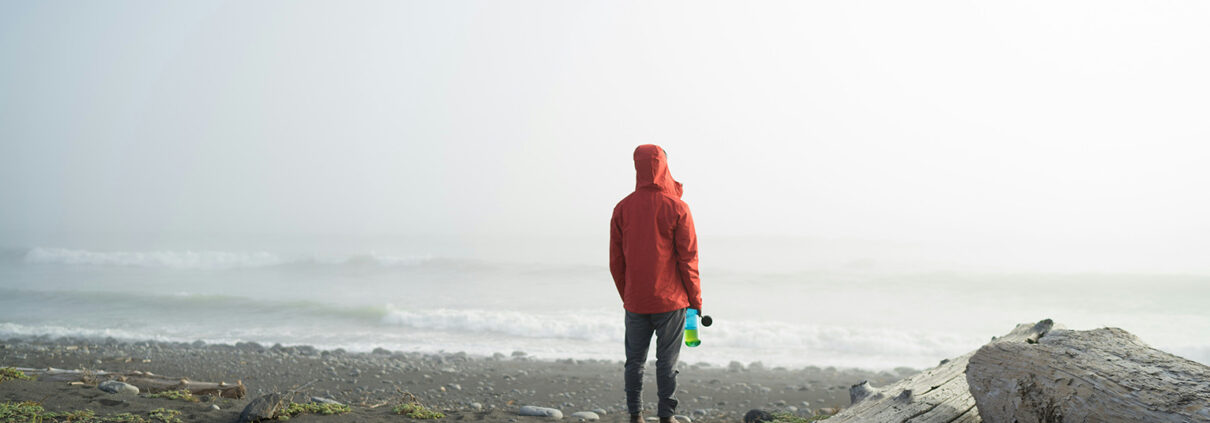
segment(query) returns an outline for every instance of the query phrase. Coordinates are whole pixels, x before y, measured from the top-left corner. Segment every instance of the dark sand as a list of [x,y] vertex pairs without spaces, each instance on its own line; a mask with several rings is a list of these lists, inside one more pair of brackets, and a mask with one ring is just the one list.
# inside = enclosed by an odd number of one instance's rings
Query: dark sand
[[[462,420],[512,422],[538,421],[546,418],[519,416],[517,412],[523,404],[560,409],[568,421],[572,412],[606,409],[601,422],[626,421],[621,361],[537,360],[518,352],[511,356],[477,357],[461,353],[426,354],[379,351],[372,353],[347,353],[342,350],[322,351],[309,347],[266,347],[256,344],[218,345],[97,340],[30,338],[0,342],[0,367],[87,369],[115,372],[136,370],[206,382],[243,382],[249,391],[246,399],[191,402],[106,393],[93,386],[70,386],[63,382],[11,381],[0,383],[0,401],[39,401],[50,411],[90,409],[100,414],[128,412],[139,414],[162,407],[180,410],[185,422],[235,422],[245,406],[255,397],[311,383],[294,395],[300,403],[315,395],[330,398],[352,406],[352,413],[332,416],[300,415],[290,421],[345,422],[412,421],[390,411],[402,391],[413,393],[422,403],[448,414],[442,421]],[[742,421],[743,414],[753,408],[807,415],[823,408],[838,408],[848,405],[848,387],[865,379],[882,386],[912,373],[909,369],[886,372],[808,367],[803,369],[765,368],[757,364],[717,366],[681,363],[678,394],[680,402],[677,412],[699,422]],[[654,362],[648,363],[644,386],[645,416],[655,416]],[[742,357],[736,361],[754,362],[760,357]]]

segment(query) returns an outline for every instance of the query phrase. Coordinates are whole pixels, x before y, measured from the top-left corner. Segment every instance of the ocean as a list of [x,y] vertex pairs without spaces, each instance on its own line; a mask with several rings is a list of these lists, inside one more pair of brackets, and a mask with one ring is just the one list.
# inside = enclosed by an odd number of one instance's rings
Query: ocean
[[[607,268],[607,249],[570,241],[567,247],[545,244],[540,248],[503,242],[488,248],[430,247],[418,240],[406,248],[358,250],[358,245],[242,249],[17,247],[0,250],[0,339],[45,336],[221,343],[252,342],[367,351],[380,347],[392,350],[509,355],[518,350],[540,359],[623,359],[623,310]],[[701,328],[702,346],[682,349],[681,360],[725,366],[734,361],[784,367],[829,366],[878,370],[901,367],[924,368],[974,349],[1017,324],[1050,318],[1075,330],[1109,326],[1125,328],[1153,346],[1202,363],[1210,363],[1210,314],[1210,276],[1180,274],[1045,272],[914,269],[884,265],[873,258],[844,261],[794,259],[796,251],[777,260],[781,265],[746,266],[703,255],[702,271],[705,313],[714,317],[714,326]],[[733,258],[751,249],[735,246]]]

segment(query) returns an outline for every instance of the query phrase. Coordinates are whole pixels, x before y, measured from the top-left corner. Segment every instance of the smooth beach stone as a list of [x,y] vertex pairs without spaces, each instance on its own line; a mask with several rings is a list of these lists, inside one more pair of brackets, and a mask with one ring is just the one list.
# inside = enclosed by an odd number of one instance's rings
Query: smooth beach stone
[[744,423],[753,423],[770,422],[774,420],[774,417],[769,413],[762,410],[757,409],[753,409],[746,413],[743,419]]
[[259,397],[250,402],[241,413],[238,423],[246,423],[275,418],[276,415],[283,405],[283,399],[281,395],[276,393],[272,393]]
[[470,405],[471,408],[477,411],[479,411],[483,409],[483,405],[481,403],[477,402],[472,402]]
[[581,411],[579,412],[575,412],[570,415],[571,418],[578,418],[583,420],[592,421],[599,420],[600,416],[596,413],[589,411]]
[[693,420],[689,417],[684,415],[675,415],[674,414],[673,419],[678,421],[682,423],[691,423],[692,421]]
[[557,409],[551,408],[531,406],[522,406],[519,410],[519,414],[523,416],[527,416],[550,417],[554,419],[562,419],[563,415],[561,411]]
[[110,380],[102,383],[98,385],[98,388],[103,391],[116,394],[132,394],[137,395],[140,391],[136,386],[123,382]]
[[607,413],[605,409],[601,408],[597,408],[592,410],[591,411],[599,415],[600,416],[606,415]]

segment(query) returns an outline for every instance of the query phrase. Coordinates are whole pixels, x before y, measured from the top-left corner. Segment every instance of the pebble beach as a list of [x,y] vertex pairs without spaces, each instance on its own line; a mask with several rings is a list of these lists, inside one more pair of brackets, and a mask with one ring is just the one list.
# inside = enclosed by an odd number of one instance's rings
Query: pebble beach
[[[104,392],[94,384],[18,380],[0,381],[0,402],[36,401],[49,411],[91,410],[98,415],[125,413],[142,415],[159,408],[179,409],[182,422],[236,422],[250,401],[270,393],[285,393],[298,402],[331,400],[350,406],[350,412],[332,415],[300,414],[290,419],[297,421],[349,422],[410,421],[392,410],[408,392],[428,408],[445,413],[444,421],[485,421],[516,422],[549,420],[553,417],[524,416],[521,409],[546,408],[568,421],[626,421],[621,361],[535,358],[523,351],[481,357],[460,352],[422,353],[378,349],[367,353],[351,353],[340,349],[322,350],[307,346],[262,345],[254,343],[219,344],[118,341],[114,339],[38,338],[10,338],[0,343],[0,367],[78,369],[118,372],[143,371],[166,377],[212,382],[244,383],[248,395],[240,399],[201,397],[194,401],[154,398],[141,394]],[[848,387],[865,380],[880,386],[914,373],[912,369],[902,368],[886,371],[808,367],[793,369],[764,367],[758,360],[736,361],[727,366],[680,362],[678,394],[680,419],[703,422],[740,421],[751,408],[803,416],[833,413],[849,403]],[[644,384],[645,416],[655,416],[654,362],[649,362]]]

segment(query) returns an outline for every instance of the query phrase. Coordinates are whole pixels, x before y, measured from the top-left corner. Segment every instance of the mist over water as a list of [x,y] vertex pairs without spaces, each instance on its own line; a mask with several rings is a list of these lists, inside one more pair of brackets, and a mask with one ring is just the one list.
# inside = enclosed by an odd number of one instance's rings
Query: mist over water
[[[528,246],[528,260],[504,259],[517,250],[491,252],[484,242],[477,253],[427,253],[422,240],[395,240],[395,249],[338,253],[329,249],[340,241],[315,245],[311,254],[299,245],[275,250],[88,250],[57,247],[9,248],[0,261],[0,337],[49,335],[185,341],[283,343],[366,351],[377,347],[413,351],[461,351],[485,355],[521,350],[542,358],[621,359],[622,307],[606,266],[589,245],[595,239],[566,239]],[[1210,344],[1187,334],[1210,332],[1210,315],[1197,299],[1210,295],[1206,277],[1173,274],[1021,272],[895,268],[872,258],[803,260],[789,243],[829,244],[824,241],[781,240],[783,256],[766,256],[783,267],[702,264],[705,308],[717,324],[701,330],[703,346],[683,351],[683,360],[716,364],[759,361],[771,366],[831,366],[888,369],[902,366],[922,368],[973,349],[1016,324],[1050,318],[1074,328],[1120,326],[1140,336],[1146,342],[1194,360],[1210,362]],[[725,252],[729,241],[721,239],[705,243]],[[843,245],[834,243],[833,254],[841,258]]]

